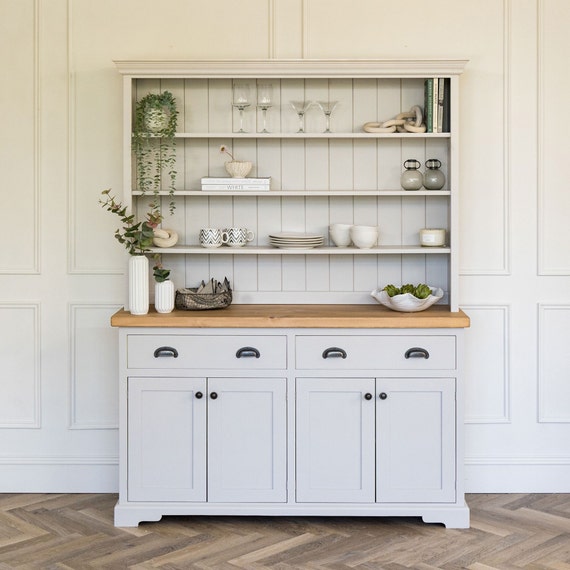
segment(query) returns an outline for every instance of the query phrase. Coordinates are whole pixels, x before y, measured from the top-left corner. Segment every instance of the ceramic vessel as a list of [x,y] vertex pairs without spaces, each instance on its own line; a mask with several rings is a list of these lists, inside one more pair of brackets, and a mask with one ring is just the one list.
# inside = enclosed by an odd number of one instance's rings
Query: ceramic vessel
[[445,174],[440,170],[442,162],[437,159],[430,159],[426,161],[426,170],[423,176],[423,185],[426,189],[433,190],[438,190],[443,188],[445,184]]
[[148,258],[144,255],[132,255],[129,259],[128,274],[129,272],[129,309],[132,315],[144,315],[148,313],[149,307],[149,263]]
[[329,225],[329,234],[334,244],[339,247],[346,247],[350,245],[352,241],[350,236],[351,224],[346,224],[337,223]]
[[155,308],[158,313],[169,313],[174,309],[175,295],[175,291],[173,282],[169,280],[166,280],[162,282],[155,282]]
[[367,249],[376,245],[378,240],[378,227],[374,226],[369,226],[355,225],[350,228],[350,237],[355,246],[362,249]]
[[239,161],[233,160],[225,163],[226,170],[231,177],[236,178],[243,178],[248,175],[252,168],[252,163],[249,161]]
[[419,190],[423,184],[423,178],[422,173],[418,170],[421,165],[420,162],[414,159],[407,159],[403,165],[405,169],[401,176],[401,185],[404,190]]

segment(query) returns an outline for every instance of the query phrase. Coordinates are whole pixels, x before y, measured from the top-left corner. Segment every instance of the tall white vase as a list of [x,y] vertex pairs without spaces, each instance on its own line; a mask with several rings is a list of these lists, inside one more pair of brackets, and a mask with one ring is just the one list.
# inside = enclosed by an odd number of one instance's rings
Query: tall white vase
[[132,315],[144,315],[148,313],[149,307],[149,263],[148,258],[144,255],[131,255],[129,259],[129,309]]
[[173,281],[167,280],[162,282],[155,282],[155,308],[158,313],[169,313],[173,310],[175,302],[175,293]]

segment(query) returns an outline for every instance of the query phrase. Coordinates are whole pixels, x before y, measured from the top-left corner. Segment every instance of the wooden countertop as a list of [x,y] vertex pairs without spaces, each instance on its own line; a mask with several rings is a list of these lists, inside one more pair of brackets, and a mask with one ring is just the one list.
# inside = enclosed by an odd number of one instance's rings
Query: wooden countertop
[[111,317],[111,325],[115,327],[139,327],[152,328],[163,327],[186,328],[369,328],[401,329],[406,328],[465,328],[470,326],[469,317],[462,311],[450,312],[448,306],[435,305],[425,311],[414,313],[396,312],[379,305],[287,305],[271,304],[259,305],[249,304],[245,305],[233,304],[224,309],[200,311],[184,311],[176,310],[167,314],[157,313],[152,306],[147,315],[135,316],[124,310],[120,310]]

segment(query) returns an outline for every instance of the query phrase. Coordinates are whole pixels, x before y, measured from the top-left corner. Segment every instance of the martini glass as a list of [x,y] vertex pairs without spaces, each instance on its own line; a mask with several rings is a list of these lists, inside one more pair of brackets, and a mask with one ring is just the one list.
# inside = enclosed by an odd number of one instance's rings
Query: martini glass
[[257,89],[257,106],[262,112],[262,117],[263,127],[260,133],[268,133],[267,126],[267,111],[272,107],[273,103],[273,89],[271,84],[258,84]]
[[297,133],[304,133],[304,116],[307,110],[311,107],[312,103],[311,101],[291,101],[290,104],[293,109],[297,114],[299,119],[299,128]]
[[331,115],[338,103],[338,101],[317,101],[317,104],[324,114],[325,116],[326,124],[325,133],[331,133],[330,126],[330,121]]
[[233,86],[233,93],[232,106],[239,110],[239,118],[240,124],[238,132],[240,133],[244,133],[246,132],[243,127],[243,116],[244,110],[248,108],[251,104],[250,95],[250,87],[248,83],[235,83]]

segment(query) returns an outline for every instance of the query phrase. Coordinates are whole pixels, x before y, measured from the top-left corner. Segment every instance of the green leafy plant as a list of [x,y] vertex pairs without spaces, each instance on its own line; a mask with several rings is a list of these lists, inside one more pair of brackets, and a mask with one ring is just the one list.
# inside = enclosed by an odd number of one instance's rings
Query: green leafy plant
[[100,205],[108,211],[118,216],[121,219],[122,227],[116,229],[114,236],[127,250],[130,255],[141,255],[151,250],[149,248],[153,245],[154,230],[162,220],[162,216],[158,210],[151,210],[147,215],[147,220],[136,222],[134,214],[128,214],[127,209],[121,202],[117,202],[116,198],[110,194],[110,189],[102,191],[102,197],[99,201]]
[[391,297],[393,297],[397,295],[409,293],[419,299],[425,299],[431,295],[432,291],[428,285],[424,284],[418,284],[416,287],[412,284],[407,284],[403,285],[399,288],[391,284],[384,286],[383,290]]
[[168,90],[159,94],[149,93],[137,102],[135,112],[132,145],[136,163],[137,187],[144,194],[153,192],[153,200],[150,205],[151,210],[160,211],[160,205],[159,192],[161,188],[163,172],[167,175],[169,182],[168,188],[170,199],[169,209],[171,214],[175,211],[174,193],[177,174],[176,168],[176,141],[175,136],[178,113],[174,96]]
[[156,254],[154,258],[155,260],[155,264],[153,268],[153,275],[156,282],[159,283],[169,280],[170,275],[171,271],[163,267],[160,254]]

